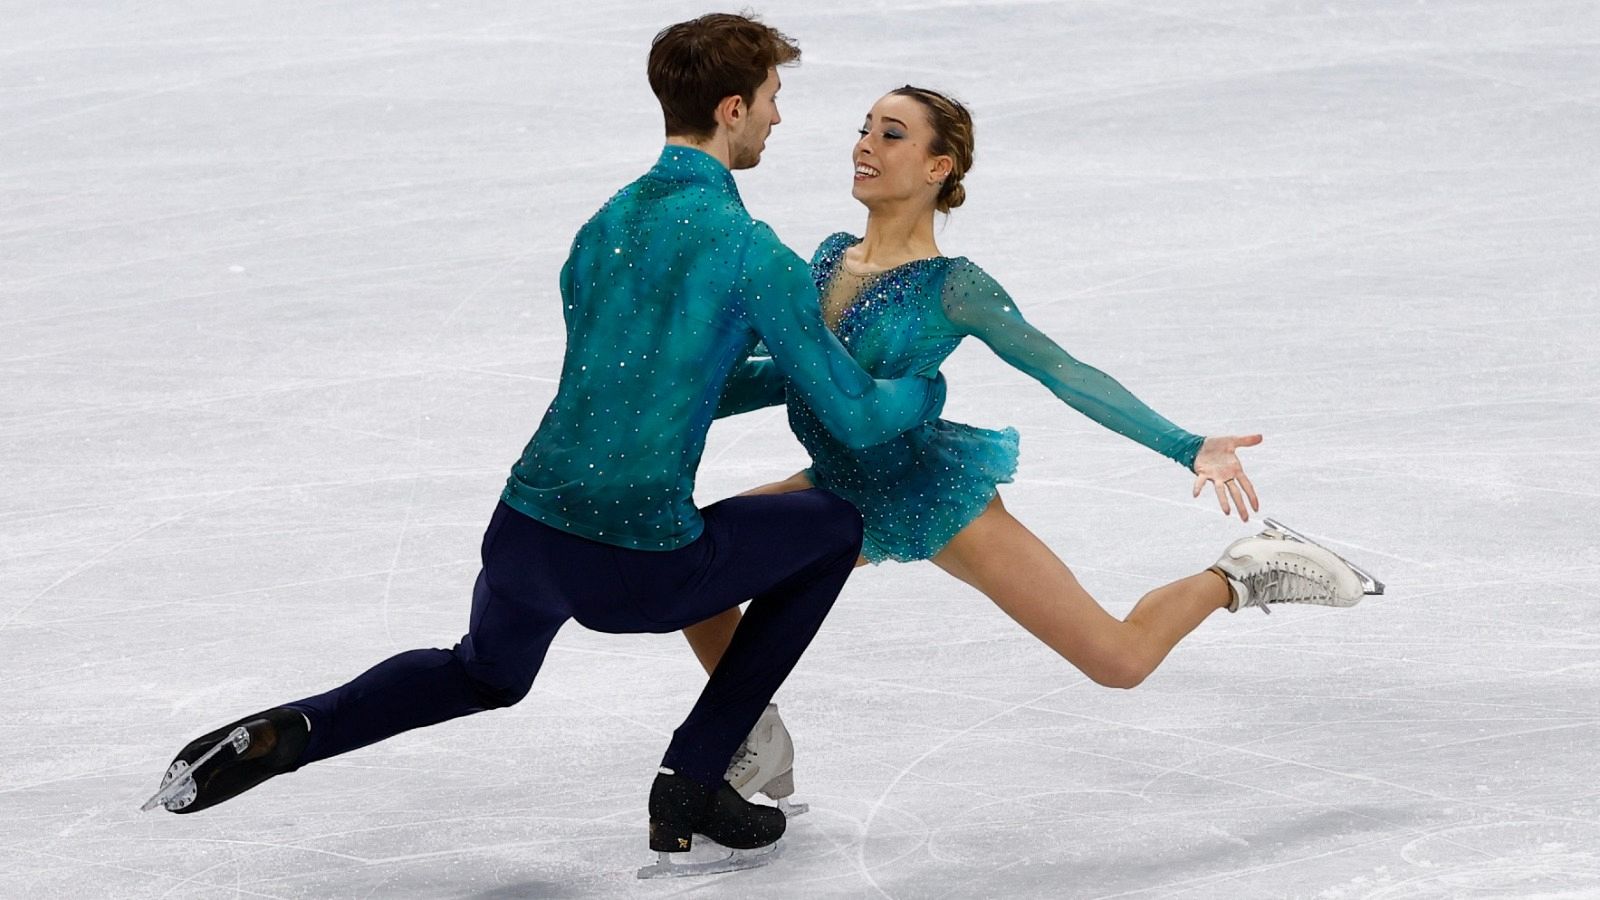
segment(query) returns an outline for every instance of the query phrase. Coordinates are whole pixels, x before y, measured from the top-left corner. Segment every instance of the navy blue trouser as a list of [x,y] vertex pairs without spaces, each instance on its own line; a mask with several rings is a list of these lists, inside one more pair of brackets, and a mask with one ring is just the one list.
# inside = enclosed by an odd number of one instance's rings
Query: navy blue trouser
[[481,570],[474,589],[469,631],[452,650],[420,649],[397,654],[335,690],[287,704],[307,715],[313,728],[301,765],[362,747],[407,730],[518,702],[528,693],[556,632],[570,618],[593,630],[612,633],[672,632],[751,600],[727,650],[687,718],[675,732],[661,764],[711,787],[721,783],[728,761],[817,632],[854,565],[862,543],[862,519],[851,505],[824,491],[815,489],[787,494],[732,497],[702,510],[706,530],[695,542],[671,552],[632,550],[591,541],[551,528],[500,503],[483,537]]

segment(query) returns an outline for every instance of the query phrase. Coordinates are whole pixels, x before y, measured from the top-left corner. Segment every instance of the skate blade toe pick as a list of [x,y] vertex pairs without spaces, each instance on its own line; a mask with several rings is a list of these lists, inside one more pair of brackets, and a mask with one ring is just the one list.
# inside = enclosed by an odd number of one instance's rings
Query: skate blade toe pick
[[141,811],[151,811],[159,805],[171,811],[177,811],[188,807],[198,796],[198,787],[193,776],[194,771],[207,763],[226,749],[231,749],[235,756],[242,756],[250,744],[250,735],[245,727],[236,727],[191,764],[181,758],[173,761],[164,776],[158,791],[141,806]]

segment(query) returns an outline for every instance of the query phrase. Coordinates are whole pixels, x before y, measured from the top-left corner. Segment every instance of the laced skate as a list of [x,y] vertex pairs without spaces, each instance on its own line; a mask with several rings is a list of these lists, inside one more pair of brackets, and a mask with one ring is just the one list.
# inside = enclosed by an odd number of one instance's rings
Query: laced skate
[[309,738],[309,727],[302,713],[284,708],[276,708],[250,716],[189,742],[169,765],[157,792],[141,806],[141,811],[150,811],[160,806],[176,814],[197,812],[238,795],[277,775],[295,769]]
[[[1253,606],[1270,613],[1269,605],[1281,603],[1303,603],[1339,607],[1353,607],[1366,593],[1381,593],[1382,585],[1357,570],[1338,555],[1269,519],[1266,530],[1255,536],[1241,539],[1230,544],[1213,568],[1224,575],[1233,591],[1233,599],[1228,608],[1233,612]],[[1365,589],[1369,582],[1376,588],[1371,591]]]
[[650,848],[659,855],[656,863],[637,870],[638,878],[706,875],[752,868],[770,863],[780,852],[778,841],[785,829],[785,816],[777,809],[748,802],[725,782],[715,791],[663,767],[657,775],[649,799]]
[[775,801],[786,817],[798,816],[810,810],[808,804],[791,802],[788,798],[794,793],[793,766],[794,753],[792,739],[780,717],[775,704],[768,704],[752,731],[735,753],[724,776],[746,801],[761,792]]

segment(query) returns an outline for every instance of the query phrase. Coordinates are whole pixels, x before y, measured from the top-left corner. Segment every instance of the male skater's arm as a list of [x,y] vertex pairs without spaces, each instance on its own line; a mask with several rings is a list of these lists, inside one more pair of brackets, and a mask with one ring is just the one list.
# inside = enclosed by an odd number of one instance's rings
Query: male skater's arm
[[757,222],[745,251],[741,282],[736,286],[749,322],[769,349],[774,366],[829,430],[851,449],[876,445],[937,416],[944,403],[944,380],[912,376],[889,380],[872,378],[859,366],[822,322],[819,303],[808,265],[779,241],[767,225]]

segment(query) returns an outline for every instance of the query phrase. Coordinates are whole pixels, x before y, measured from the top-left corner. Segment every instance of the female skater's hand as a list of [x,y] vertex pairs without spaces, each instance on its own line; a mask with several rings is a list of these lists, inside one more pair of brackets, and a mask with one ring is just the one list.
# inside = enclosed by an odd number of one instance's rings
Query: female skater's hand
[[[1248,521],[1252,510],[1260,511],[1259,501],[1252,485],[1235,453],[1237,448],[1258,445],[1263,439],[1261,433],[1244,436],[1225,436],[1207,437],[1195,458],[1194,469],[1197,476],[1193,489],[1193,496],[1198,498],[1207,482],[1211,482],[1217,494],[1222,511],[1229,516],[1235,507],[1242,521]],[[1245,498],[1250,501],[1247,508]]]

